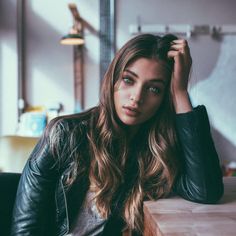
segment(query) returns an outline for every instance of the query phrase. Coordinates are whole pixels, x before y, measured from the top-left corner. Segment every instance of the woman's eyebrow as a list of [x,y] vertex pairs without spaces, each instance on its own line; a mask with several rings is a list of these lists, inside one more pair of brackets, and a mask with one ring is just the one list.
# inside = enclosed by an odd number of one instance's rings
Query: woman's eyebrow
[[161,79],[152,79],[148,82],[160,83],[164,85],[166,84],[165,80],[164,80],[160,78]]
[[[150,80],[148,81],[150,82],[154,82],[161,83],[165,85],[166,84],[164,79],[160,78],[155,78]],[[127,72],[133,75],[133,76],[138,78],[139,76],[134,72],[128,69],[125,69],[124,72]]]
[[136,77],[139,77],[136,73],[128,69],[125,69],[124,72],[127,72],[131,74]]

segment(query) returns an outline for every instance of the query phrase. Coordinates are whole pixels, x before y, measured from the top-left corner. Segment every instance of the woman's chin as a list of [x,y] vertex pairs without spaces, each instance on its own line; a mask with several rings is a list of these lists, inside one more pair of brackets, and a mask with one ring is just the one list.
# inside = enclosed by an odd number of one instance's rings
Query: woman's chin
[[133,118],[128,118],[130,117],[126,118],[126,117],[121,119],[120,119],[122,123],[126,126],[136,126],[141,124],[139,123],[143,123],[138,120]]

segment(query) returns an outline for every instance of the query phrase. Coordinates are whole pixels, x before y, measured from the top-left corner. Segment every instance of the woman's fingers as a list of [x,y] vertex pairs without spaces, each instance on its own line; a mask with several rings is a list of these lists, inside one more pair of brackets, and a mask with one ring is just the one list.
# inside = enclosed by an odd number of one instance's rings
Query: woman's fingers
[[168,52],[168,56],[169,58],[173,58],[175,62],[175,65],[177,62],[178,66],[181,61],[181,65],[183,63],[185,64],[182,66],[186,66],[190,63],[188,63],[189,60],[185,58],[187,57],[183,55],[185,54],[179,51],[176,51],[172,50]]
[[189,101],[188,93],[187,91],[189,75],[191,67],[192,61],[190,53],[190,50],[187,41],[183,39],[178,39],[171,42],[170,49],[168,53],[168,57],[173,59],[174,61],[174,66],[172,75],[171,86],[171,90],[173,97],[173,101],[175,108],[176,112],[183,112],[190,111],[191,109],[191,104]]
[[176,93],[181,91],[187,91],[188,80],[192,61],[188,44],[186,40],[182,39],[180,39],[172,41],[170,49],[168,53],[168,57],[174,59],[174,65],[172,78],[172,90]]
[[171,46],[179,46],[185,48],[183,47],[188,48],[188,42],[184,39],[179,39],[177,40],[173,40],[171,44]]
[[173,50],[169,50],[171,51],[168,51],[168,57],[173,58],[177,56],[181,56],[183,54],[179,51]]
[[189,52],[189,48],[188,44],[186,40],[176,40],[172,41],[170,49],[173,50],[177,50],[183,52],[181,53],[188,52]]
[[181,71],[185,70],[186,64],[185,66],[185,61],[184,57],[182,53],[178,51],[172,51],[174,50],[168,52],[168,57],[173,58],[175,62],[174,71],[175,72],[181,73]]
[[192,61],[190,53],[190,50],[187,41],[184,39],[176,39],[178,40],[173,40],[171,44],[170,51],[168,53],[168,57],[171,57],[175,59],[175,57],[183,57],[184,62],[186,65],[187,66],[191,66]]

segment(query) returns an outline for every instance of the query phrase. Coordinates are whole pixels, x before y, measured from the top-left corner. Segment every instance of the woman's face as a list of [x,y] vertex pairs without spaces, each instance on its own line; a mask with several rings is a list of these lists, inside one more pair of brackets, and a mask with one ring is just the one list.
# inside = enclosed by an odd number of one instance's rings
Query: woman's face
[[170,73],[168,72],[164,62],[159,61],[155,59],[139,58],[125,68],[121,78],[116,82],[114,90],[114,100],[115,108],[118,118],[126,125],[132,126],[141,124],[146,121],[150,119],[157,111],[162,103],[166,88],[170,75]]

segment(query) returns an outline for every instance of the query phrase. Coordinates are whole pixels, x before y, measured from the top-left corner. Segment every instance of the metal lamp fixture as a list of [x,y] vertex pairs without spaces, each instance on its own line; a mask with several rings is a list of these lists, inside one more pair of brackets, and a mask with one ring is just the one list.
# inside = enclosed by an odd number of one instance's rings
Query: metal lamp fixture
[[73,56],[74,78],[74,100],[75,104],[74,109],[75,112],[79,112],[83,110],[84,106],[84,87],[83,58],[83,49],[84,49],[83,45],[85,42],[83,37],[83,33],[84,25],[86,25],[86,21],[81,18],[77,9],[76,5],[72,3],[71,2],[68,6],[73,16],[74,22],[73,26],[70,31],[69,34],[61,38],[60,43],[66,45],[73,45]]
[[71,12],[73,16],[74,22],[73,26],[68,34],[62,37],[60,41],[61,44],[68,45],[82,45],[85,43],[83,35],[83,21],[78,12],[76,5],[71,3],[71,4],[68,5]]
[[68,34],[62,37],[61,41],[60,42],[61,44],[68,45],[83,45],[84,43],[84,39],[80,33],[76,31],[73,27]]
[[72,3],[71,2],[68,6],[73,16],[74,22],[73,26],[70,31],[68,35],[65,36],[60,40],[61,44],[70,45],[74,45],[73,48],[73,55],[74,77],[74,99],[75,105],[74,110],[75,112],[79,112],[84,109],[84,75],[83,71],[84,61],[83,51],[84,49],[83,45],[85,41],[83,37],[84,28],[86,28],[87,29],[98,37],[99,37],[99,34],[85,19],[81,18],[76,5]]

